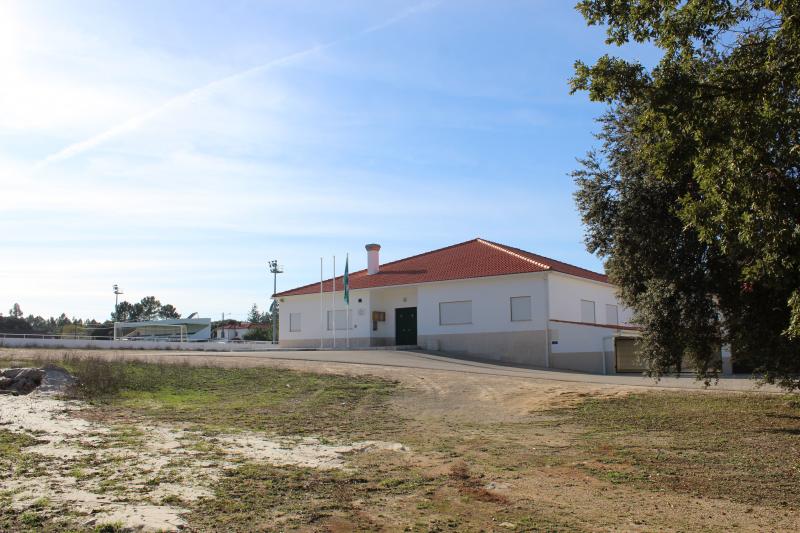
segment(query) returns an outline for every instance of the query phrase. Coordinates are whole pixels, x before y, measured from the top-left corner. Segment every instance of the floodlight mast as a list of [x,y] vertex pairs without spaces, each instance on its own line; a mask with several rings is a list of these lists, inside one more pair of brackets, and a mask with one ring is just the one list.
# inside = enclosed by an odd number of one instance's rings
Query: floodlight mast
[[[118,296],[124,292],[119,289],[118,284],[114,284],[113,289],[115,296],[115,314],[114,312],[115,323],[119,322],[118,307]],[[116,341],[116,325],[114,328],[114,338]]]
[[[278,260],[272,260],[268,262],[269,272],[273,274],[273,295],[277,293],[277,274],[283,273],[283,266],[278,264]],[[277,323],[277,313],[278,307],[276,298],[273,298],[273,302],[272,323],[271,327],[272,331],[272,344],[277,344],[277,331],[276,327]]]

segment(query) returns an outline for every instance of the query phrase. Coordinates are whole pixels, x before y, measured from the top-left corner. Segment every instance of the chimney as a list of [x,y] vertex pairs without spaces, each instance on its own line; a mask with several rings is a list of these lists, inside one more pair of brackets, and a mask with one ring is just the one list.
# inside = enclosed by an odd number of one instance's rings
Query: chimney
[[365,247],[368,253],[368,275],[372,275],[379,272],[379,251],[381,247],[379,244],[376,244],[367,244]]

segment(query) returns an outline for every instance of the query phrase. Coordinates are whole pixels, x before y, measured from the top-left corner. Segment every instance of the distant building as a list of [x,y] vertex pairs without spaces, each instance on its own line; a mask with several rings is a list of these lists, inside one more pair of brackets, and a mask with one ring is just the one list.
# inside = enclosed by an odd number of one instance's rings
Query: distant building
[[114,340],[159,340],[182,341],[208,341],[211,336],[211,318],[187,318],[185,319],[171,319],[135,322],[118,322],[114,324]]
[[636,371],[635,340],[639,328],[629,323],[631,314],[617,299],[617,288],[609,282],[607,276],[516,248],[480,239],[466,242],[381,265],[379,261],[379,244],[367,245],[368,268],[350,274],[350,313],[348,317],[343,298],[343,278],[335,278],[335,313],[332,299],[333,281],[329,279],[275,294],[280,302],[279,340],[283,347],[334,347],[344,349],[348,335],[350,347],[391,346],[412,346],[430,350],[526,365],[593,372]]
[[247,322],[238,322],[240,323],[226,325],[215,328],[214,333],[214,337],[218,339],[222,339],[231,341],[236,340],[244,340],[244,336],[253,331],[258,330],[269,330],[269,325]]

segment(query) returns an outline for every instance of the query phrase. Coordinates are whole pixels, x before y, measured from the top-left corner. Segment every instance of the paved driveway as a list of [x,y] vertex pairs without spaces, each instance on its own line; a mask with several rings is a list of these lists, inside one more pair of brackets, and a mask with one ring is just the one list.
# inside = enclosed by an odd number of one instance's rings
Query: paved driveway
[[[392,368],[422,370],[422,376],[425,370],[474,376],[481,375],[503,377],[534,381],[547,381],[565,384],[574,383],[672,389],[704,389],[704,384],[689,376],[663,378],[658,381],[639,375],[597,375],[559,370],[524,368],[437,355],[416,351],[364,350],[309,351],[269,349],[255,352],[234,352],[139,350],[102,350],[76,351],[91,355],[141,359],[176,360],[187,359],[198,364],[219,361],[227,365],[257,366],[274,360],[276,364],[294,362],[313,371],[315,361],[328,368],[341,366],[366,369],[373,367],[384,375],[388,374]],[[768,386],[759,388],[754,381],[747,376],[722,378],[710,386],[710,390],[779,392],[779,388]],[[41,355],[57,357],[64,353],[64,349],[10,348],[0,348],[0,355],[12,356]]]
[[[658,381],[639,375],[595,375],[568,371],[525,368],[454,358],[414,351],[374,350],[300,351],[269,350],[261,352],[176,352],[131,350],[115,352],[116,354],[134,357],[142,355],[167,359],[171,357],[190,356],[206,359],[224,359],[230,364],[240,361],[245,364],[257,364],[258,360],[293,361],[310,363],[317,362],[339,365],[377,366],[385,369],[393,367],[470,374],[480,374],[525,379],[563,382],[586,383],[670,389],[704,389],[704,384],[689,376],[663,378]],[[759,390],[778,393],[778,388],[769,386],[758,388],[753,380],[746,376],[721,378],[717,383],[710,386],[711,390],[742,391]]]

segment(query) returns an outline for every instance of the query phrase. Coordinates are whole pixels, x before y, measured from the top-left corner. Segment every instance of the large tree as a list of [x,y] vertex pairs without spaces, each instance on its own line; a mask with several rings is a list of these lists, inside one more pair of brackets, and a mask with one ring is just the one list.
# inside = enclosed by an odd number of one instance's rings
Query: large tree
[[172,304],[166,304],[161,307],[159,311],[158,316],[163,319],[177,319],[181,317],[181,314],[177,310]]
[[800,0],[583,0],[577,7],[590,25],[605,24],[608,44],[649,43],[664,52],[655,67],[606,55],[590,66],[577,61],[572,91],[587,90],[591,99],[610,105],[602,120],[601,150],[586,157],[577,175],[577,202],[587,227],[587,247],[605,258],[609,275],[621,288],[622,300],[633,308],[644,327],[644,353],[655,375],[673,370],[686,361],[707,377],[717,372],[716,353],[721,343],[730,343],[736,360],[789,388],[800,388],[800,197]]
[[146,296],[139,302],[132,304],[126,301],[119,302],[116,311],[111,314],[112,320],[119,322],[147,321],[158,319],[175,319],[182,316],[173,305],[169,304],[162,305],[159,300],[152,296]]
[[10,316],[14,318],[18,318],[18,319],[23,317],[23,313],[19,304],[18,303],[14,303],[12,307],[9,311],[9,316]]
[[262,313],[259,309],[256,303],[254,303],[251,308],[248,314],[247,321],[252,323],[259,324],[268,324],[271,319],[270,313],[266,311]]

